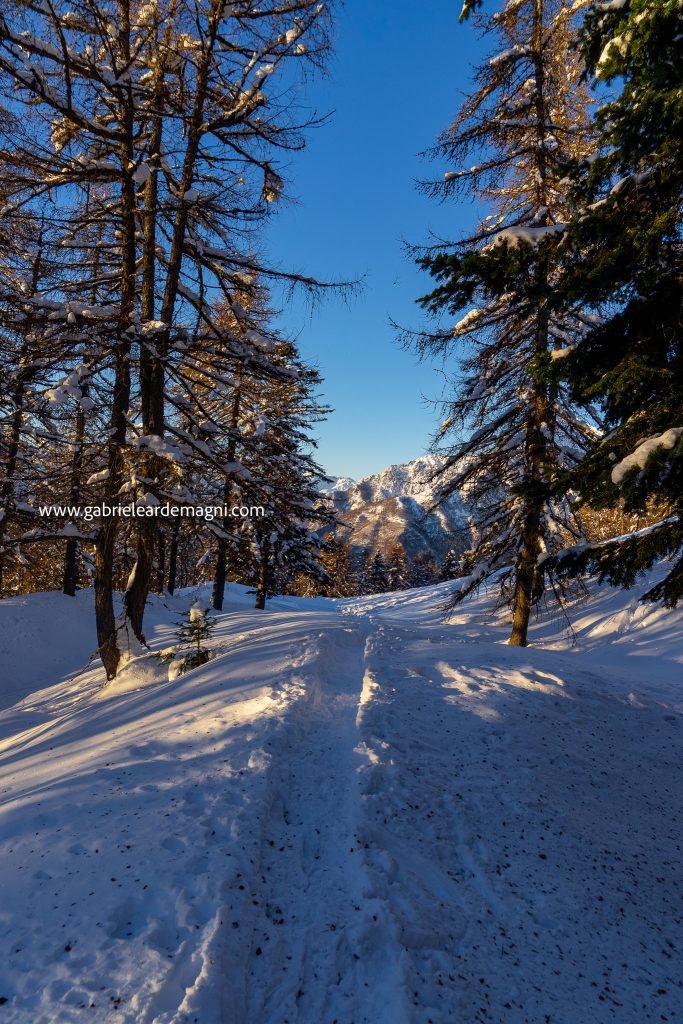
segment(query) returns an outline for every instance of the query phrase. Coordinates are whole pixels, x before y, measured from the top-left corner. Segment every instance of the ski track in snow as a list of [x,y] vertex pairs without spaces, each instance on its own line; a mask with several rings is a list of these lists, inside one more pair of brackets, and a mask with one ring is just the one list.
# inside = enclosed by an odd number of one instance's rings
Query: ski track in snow
[[[3,873],[0,920],[0,1021],[22,1024],[118,1021],[122,1024],[634,1024],[678,1022],[683,1002],[681,860],[683,718],[680,614],[645,611],[628,595],[609,593],[576,617],[580,651],[548,634],[544,649],[509,649],[484,596],[449,627],[438,616],[443,587],[336,603],[283,599],[256,617],[234,587],[232,607],[220,619],[213,662],[171,684],[118,694],[100,691],[97,670],[37,692],[24,680],[25,695],[1,716],[4,822],[0,832]],[[21,638],[28,613],[10,602],[5,653]],[[155,606],[150,613],[159,648],[169,643],[169,612]],[[34,673],[41,686],[49,680],[42,653]],[[51,595],[36,598],[41,625]],[[72,641],[90,634],[78,624]]]
[[247,986],[249,992],[245,1020],[262,1024],[293,1024],[297,1021],[401,1024],[406,1018],[395,926],[382,902],[372,894],[359,837],[359,796],[356,777],[366,758],[359,747],[357,721],[363,685],[365,628],[355,623],[317,634],[314,673],[307,681],[307,699],[290,734],[287,751],[273,767],[270,779],[271,802],[262,837],[262,857],[258,873],[258,907]]

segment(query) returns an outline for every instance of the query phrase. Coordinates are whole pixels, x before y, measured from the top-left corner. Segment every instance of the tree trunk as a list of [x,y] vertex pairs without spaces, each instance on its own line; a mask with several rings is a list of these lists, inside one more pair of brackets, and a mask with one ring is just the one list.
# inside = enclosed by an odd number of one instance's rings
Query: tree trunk
[[169,556],[168,589],[168,594],[173,595],[176,587],[177,563],[178,555],[179,527],[175,524],[173,530],[171,540]]
[[[24,368],[19,371],[13,397],[14,408],[7,447],[2,486],[0,490],[0,596],[3,596],[4,580],[4,543],[10,523],[16,471],[24,419],[24,407],[26,390],[32,371],[24,365],[30,359],[30,323],[26,321],[19,357],[19,365]],[[42,273],[44,227],[42,222],[37,239],[38,251],[32,266],[31,289],[31,296],[36,294]]]
[[[181,281],[181,273],[188,223],[188,203],[180,201],[174,222],[159,320],[167,327],[154,335],[155,349],[153,356],[146,355],[141,366],[141,402],[144,434],[164,437],[165,387],[164,364],[170,341],[169,333]],[[210,18],[206,47],[197,69],[193,109],[189,122],[184,160],[178,191],[181,197],[191,188],[200,144],[211,62],[223,5],[215,0]],[[157,523],[153,516],[140,522],[137,538],[136,561],[124,599],[124,612],[137,639],[144,643],[143,623],[145,607],[150,587],[156,543]],[[148,181],[144,219],[145,243],[143,257],[143,319],[154,319],[156,248],[157,165]],[[155,161],[160,157],[162,118],[154,118],[151,143],[156,147]],[[160,460],[151,453],[145,460],[146,477],[155,479],[160,469]]]
[[509,641],[509,645],[526,646],[531,611],[533,603],[533,595],[539,546],[540,518],[538,509],[532,508],[528,513],[525,521],[522,542],[522,548],[518,559],[513,602],[513,618],[512,631]]
[[155,591],[162,595],[164,590],[165,574],[166,550],[165,535],[163,529],[159,529],[158,534],[157,577]]
[[[120,121],[123,139],[119,153],[123,175],[121,187],[121,283],[119,326],[119,339],[117,343],[108,448],[108,475],[105,499],[115,505],[122,483],[123,455],[127,432],[127,417],[130,399],[130,368],[129,359],[131,340],[128,332],[133,320],[136,286],[136,195],[130,169],[134,166],[134,102],[131,86],[121,96]],[[95,608],[99,649],[108,680],[115,677],[121,655],[116,629],[113,587],[115,543],[119,525],[113,516],[101,524],[96,543],[95,574]],[[120,32],[120,58],[125,67],[130,67],[130,0],[119,0]]]
[[[526,646],[531,612],[534,603],[538,556],[541,549],[543,508],[545,499],[542,490],[548,443],[544,431],[549,429],[554,418],[546,385],[538,379],[533,384],[532,408],[526,430],[527,492],[525,496],[526,510],[519,554],[517,561],[513,605],[513,620],[509,645]],[[539,209],[548,206],[547,166],[544,143],[548,118],[543,51],[545,0],[535,0],[533,10],[532,44],[535,55],[536,83],[535,98],[538,145],[536,152],[537,205]],[[546,300],[540,296],[537,309],[534,349],[537,356],[547,352],[549,345],[549,320]],[[535,273],[539,297],[548,287],[548,268],[539,260]],[[550,222],[546,213],[545,223]]]
[[255,608],[261,610],[265,609],[269,580],[270,545],[268,541],[264,540],[261,545],[259,564],[258,579],[256,595]]
[[215,566],[211,600],[212,608],[217,611],[222,611],[223,607],[226,577],[227,557],[227,542],[221,537],[218,542],[218,547]]
[[[75,506],[79,501],[82,475],[83,447],[85,435],[85,413],[80,406],[77,415],[74,448],[71,470],[70,503]],[[78,583],[78,540],[74,538],[68,538],[65,550],[63,573],[63,594],[70,596],[75,596]],[[83,388],[83,394],[87,394],[87,389]]]
[[144,613],[148,595],[152,584],[153,569],[157,543],[157,528],[153,518],[145,518],[140,522],[137,534],[136,559],[124,597],[124,616],[129,622],[135,636],[142,644],[146,643],[143,627]]
[[[226,576],[228,543],[225,538],[220,538],[218,544],[211,601],[213,610],[221,611],[223,606]],[[240,384],[241,372],[233,394],[230,427],[233,432],[228,443],[227,459],[228,463],[234,462],[236,453],[236,433],[239,421],[241,394]],[[224,485],[223,502],[226,507],[229,503],[232,495],[231,478],[227,477]]]
[[[144,208],[142,218],[144,236],[141,275],[141,309],[143,322],[155,321],[157,248],[158,178],[162,139],[163,117],[158,113],[152,117],[148,160],[151,172],[145,186]],[[163,542],[156,518],[152,517],[140,521],[137,532],[136,559],[124,600],[124,610],[138,639],[144,643],[143,624],[145,606],[152,581],[154,560],[157,549]],[[140,398],[143,435],[164,435],[164,373],[150,347],[149,339],[143,338],[140,345]],[[157,481],[162,469],[161,460],[148,451],[143,457],[143,476],[153,485]],[[155,90],[155,106],[158,111],[163,110],[163,95],[165,68],[163,60],[159,58],[156,69]],[[168,53],[169,31],[167,27],[163,51]],[[157,335],[152,335],[152,341],[155,349]],[[163,576],[160,592],[163,590]]]
[[21,437],[24,407],[24,397],[26,378],[25,373],[20,373],[13,397],[14,401],[14,410],[7,448],[7,454],[4,470],[4,478],[0,494],[0,551],[0,596],[3,596],[4,580],[4,543],[10,522],[12,501],[14,490],[14,480]]
[[103,524],[98,534],[96,545],[95,568],[95,607],[97,634],[99,651],[105,670],[107,679],[111,680],[116,676],[120,655],[116,633],[116,625],[113,601],[113,564],[116,535],[116,524],[113,518]]
[[77,558],[78,547],[76,538],[69,538],[66,543],[63,572],[63,593],[68,596],[75,596],[78,583]]

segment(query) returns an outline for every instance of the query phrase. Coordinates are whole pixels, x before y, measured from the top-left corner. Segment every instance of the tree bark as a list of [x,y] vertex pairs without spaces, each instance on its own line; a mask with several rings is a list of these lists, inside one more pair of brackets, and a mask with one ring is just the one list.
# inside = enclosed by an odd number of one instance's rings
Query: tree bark
[[[80,406],[77,415],[74,448],[71,470],[70,504],[77,505],[80,495],[82,475],[83,447],[85,435],[85,413]],[[63,578],[63,593],[68,596],[75,596],[78,583],[78,569],[77,565],[78,553],[78,538],[72,537],[67,540],[64,557]],[[86,389],[82,389],[84,394]]]
[[[513,620],[509,645],[527,646],[531,611],[533,607],[538,558],[541,549],[543,508],[545,500],[542,490],[548,443],[544,433],[550,426],[552,412],[548,398],[547,386],[537,378],[533,385],[532,405],[526,429],[525,457],[527,464],[526,493],[524,497],[526,507],[519,554],[517,560],[513,601]],[[537,202],[539,209],[547,206],[547,170],[544,147],[547,119],[543,49],[545,0],[535,0],[533,12],[532,44],[535,54],[536,79],[537,185]],[[539,297],[534,340],[534,351],[537,356],[547,352],[549,345],[549,322],[546,299]],[[542,261],[538,263],[535,275],[538,295],[548,288],[548,272]]]
[[177,567],[179,534],[179,526],[175,524],[172,532],[169,556],[168,589],[169,594],[173,596],[176,586]]
[[[224,538],[219,538],[215,567],[211,601],[213,610],[221,611],[223,607],[226,576],[228,541]],[[236,453],[236,432],[239,421],[240,405],[241,400],[240,377],[234,390],[230,424],[232,432],[228,445],[227,459],[229,463],[234,462]],[[223,496],[224,505],[227,506],[231,500],[232,488],[231,478],[227,477],[225,481]]]
[[166,545],[166,539],[163,529],[158,529],[158,536],[157,577],[155,590],[158,594],[163,594],[165,579]]
[[[21,437],[24,419],[24,404],[27,385],[33,372],[25,363],[30,361],[30,347],[27,339],[30,333],[30,324],[26,323],[21,346],[19,364],[22,368],[17,377],[13,398],[14,411],[11,424],[4,470],[4,478],[0,492],[0,568],[0,597],[4,591],[4,571],[5,563],[4,544],[11,518],[16,468],[21,444]],[[44,228],[42,224],[37,239],[37,254],[32,266],[31,295],[35,295],[42,276]]]
[[4,566],[5,560],[4,543],[11,517],[12,498],[14,490],[14,481],[20,444],[24,408],[24,395],[27,377],[25,370],[19,374],[13,397],[14,410],[7,449],[7,454],[4,470],[4,479],[0,493],[0,510],[3,514],[0,518],[0,596],[4,595]]
[[509,645],[526,646],[530,618],[533,602],[533,595],[539,544],[540,515],[535,507],[528,511],[524,526],[521,550],[518,558],[513,603],[513,621]]
[[[155,321],[157,246],[158,177],[163,135],[163,119],[160,112],[152,117],[148,159],[151,172],[146,183],[143,216],[143,247],[141,277],[141,310],[143,322]],[[137,531],[136,560],[124,598],[124,611],[138,640],[145,642],[143,627],[144,611],[152,581],[155,553],[162,540],[156,517],[140,520]],[[156,346],[157,333],[150,338],[142,337],[140,344],[140,398],[143,435],[164,435],[164,372],[150,346]],[[143,475],[151,488],[158,482],[162,460],[149,451],[143,455]],[[163,61],[159,59],[156,70],[154,107],[159,111],[163,110],[163,93],[165,69]],[[170,16],[165,35],[164,52],[169,50]]]
[[63,573],[63,593],[68,596],[75,596],[78,583],[78,573],[77,562],[78,546],[77,539],[72,537],[67,540],[65,551]]
[[[166,327],[155,335],[155,355],[145,358],[145,366],[141,368],[141,398],[144,434],[164,437],[165,389],[165,363],[170,341],[170,330],[180,285],[182,262],[185,251],[189,205],[184,199],[179,205],[174,222],[163,297],[160,312],[160,320]],[[193,108],[189,120],[185,153],[178,191],[181,197],[190,190],[194,176],[204,118],[204,112],[216,37],[224,6],[219,0],[213,0],[204,52],[197,69]],[[140,523],[137,538],[136,561],[124,599],[124,613],[138,639],[144,643],[143,622],[146,603],[150,587],[156,543],[157,523],[151,516]],[[154,319],[154,270],[156,263],[156,166],[148,182],[145,217],[145,249],[143,255],[143,319]],[[153,126],[153,140],[160,156],[162,119],[158,117]],[[150,454],[146,460],[146,473],[150,478],[156,475],[159,460]]]
[[[134,104],[130,86],[123,95],[120,106],[120,120],[123,139],[119,150],[122,174],[121,195],[121,273],[119,334],[116,351],[108,449],[108,476],[104,499],[115,504],[122,483],[123,455],[127,433],[127,416],[130,398],[130,373],[129,358],[131,343],[128,331],[132,324],[136,287],[136,196],[130,169],[134,166]],[[113,515],[102,523],[96,542],[95,567],[95,609],[99,649],[108,680],[116,676],[121,654],[117,635],[113,593],[114,557],[118,523]],[[130,0],[119,0],[120,33],[119,38],[120,57],[125,68],[130,66]]]
[[262,541],[261,546],[259,564],[258,579],[255,604],[255,608],[261,610],[265,610],[269,581],[270,545],[267,539]]

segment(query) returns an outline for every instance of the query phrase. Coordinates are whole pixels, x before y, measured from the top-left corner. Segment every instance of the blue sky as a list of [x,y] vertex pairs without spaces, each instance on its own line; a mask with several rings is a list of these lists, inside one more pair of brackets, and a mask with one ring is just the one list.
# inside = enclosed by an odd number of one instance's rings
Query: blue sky
[[288,176],[296,203],[285,207],[269,230],[269,248],[281,266],[329,279],[363,278],[362,291],[347,302],[328,298],[311,313],[304,301],[287,302],[280,320],[290,334],[296,335],[304,358],[318,367],[325,379],[324,397],[336,410],[318,430],[320,461],[330,474],[361,477],[424,453],[439,413],[423,399],[440,395],[441,379],[432,366],[420,364],[414,354],[401,350],[389,321],[390,316],[402,324],[416,325],[423,316],[414,299],[429,289],[429,278],[417,270],[402,248],[403,240],[426,241],[430,227],[449,238],[472,225],[478,213],[470,204],[440,205],[416,192],[415,179],[439,176],[444,170],[417,155],[433,143],[438,132],[451,121],[459,104],[459,92],[468,89],[473,62],[481,48],[471,24],[458,25],[459,4],[454,0],[393,1],[348,0],[338,14],[336,50],[328,78],[312,82],[308,96],[319,112],[334,111],[329,123],[310,132],[308,150],[292,159]]

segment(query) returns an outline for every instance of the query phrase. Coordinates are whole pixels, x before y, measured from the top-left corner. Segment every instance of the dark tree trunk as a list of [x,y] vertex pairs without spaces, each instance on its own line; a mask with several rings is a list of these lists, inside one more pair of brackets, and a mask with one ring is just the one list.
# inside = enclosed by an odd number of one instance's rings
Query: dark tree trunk
[[[226,577],[228,542],[223,538],[219,538],[212,591],[212,608],[217,611],[222,611],[223,605]],[[228,446],[227,459],[228,463],[234,462],[236,453],[236,433],[239,422],[240,404],[241,400],[240,377],[234,389],[230,423],[232,432]],[[229,505],[232,493],[232,482],[229,476],[224,483],[223,502],[225,506]]]
[[[10,522],[16,470],[22,434],[26,388],[32,373],[27,367],[19,371],[13,397],[14,410],[7,444],[3,483],[0,489],[0,558],[0,597],[3,593],[4,583],[4,542]],[[31,294],[35,296],[42,274],[42,245],[44,234],[42,223],[37,239],[38,253],[32,265]],[[20,366],[29,360],[30,348],[28,340],[30,333],[30,323],[26,322],[20,353]]]
[[157,575],[156,585],[155,589],[157,593],[162,594],[164,590],[165,574],[166,552],[166,540],[164,531],[159,528],[158,535]]
[[21,438],[24,408],[24,397],[26,378],[24,374],[20,373],[17,385],[14,394],[14,410],[7,448],[7,454],[4,470],[4,479],[0,493],[0,510],[3,514],[0,518],[0,597],[3,593],[4,581],[4,554],[3,545],[10,522],[14,481]]
[[[178,192],[182,197],[191,188],[199,150],[211,63],[223,4],[215,4],[209,23],[206,46],[197,68],[193,108],[189,122],[184,160]],[[140,522],[135,565],[124,600],[124,613],[138,639],[145,644],[143,629],[144,611],[150,587],[156,546],[157,522],[153,516]],[[164,437],[165,377],[164,366],[170,343],[168,327],[155,335],[155,350],[153,356],[146,355],[141,370],[141,402],[144,434]],[[187,230],[189,205],[181,200],[174,219],[160,317],[162,324],[171,325],[179,289]],[[145,242],[143,284],[143,318],[154,319],[154,269],[156,265],[156,172],[148,180],[145,217]],[[160,469],[160,459],[150,454],[146,461],[146,476],[155,478]],[[161,153],[161,118],[156,118],[152,131],[152,142],[157,147],[155,157]]]
[[[85,414],[80,407],[77,416],[74,449],[71,470],[70,503],[75,506],[79,502],[80,495],[82,474],[83,448],[85,433]],[[78,583],[78,540],[74,538],[69,538],[66,543],[63,572],[63,594],[70,596],[75,596]],[[83,387],[83,395],[87,394],[87,389]]]
[[[144,209],[142,217],[144,234],[141,279],[141,308],[143,321],[155,321],[157,248],[158,164],[161,153],[162,131],[162,118],[157,114],[152,120],[148,160],[151,172],[145,187]],[[140,520],[137,533],[136,562],[124,599],[125,613],[137,638],[144,643],[143,625],[144,613],[149,591],[152,585],[154,559],[158,545],[161,551],[162,537],[155,517]],[[154,434],[160,437],[164,435],[164,373],[144,339],[140,347],[140,397],[143,434]],[[161,460],[149,452],[144,458],[144,475],[148,481],[155,481],[161,473]],[[157,69],[156,102],[159,110],[163,107],[164,67],[161,63]],[[163,574],[161,586],[156,586],[160,593],[163,589]]]
[[175,525],[172,532],[169,556],[168,589],[169,594],[173,595],[176,587],[177,565],[178,555],[179,527]]
[[136,559],[130,582],[124,596],[124,617],[129,620],[133,633],[140,642],[146,643],[143,628],[144,613],[148,595],[152,585],[153,570],[157,541],[157,528],[152,517],[141,520],[137,536]]
[[509,645],[526,646],[531,612],[533,604],[534,588],[539,545],[540,516],[537,509],[531,509],[526,517],[520,554],[518,559],[513,602],[513,622]]
[[109,681],[116,676],[120,655],[116,633],[116,625],[113,601],[113,565],[116,534],[116,524],[113,518],[102,525],[97,537],[95,563],[95,606],[97,633],[99,652]]
[[261,550],[259,562],[258,579],[255,604],[255,608],[261,610],[265,609],[269,583],[270,549],[269,541],[265,540],[261,544]]
[[214,574],[211,601],[213,610],[220,611],[223,609],[226,576],[227,560],[227,542],[222,538],[219,539]]
[[[121,267],[120,328],[116,354],[108,449],[108,476],[105,498],[115,504],[122,482],[122,453],[126,442],[128,409],[130,400],[130,368],[129,359],[131,340],[127,332],[132,324],[136,289],[136,202],[135,187],[129,170],[134,166],[133,136],[134,132],[134,100],[130,86],[121,98],[120,121],[123,138],[120,155],[123,177],[121,187]],[[115,677],[120,659],[120,652],[116,628],[113,587],[115,546],[118,525],[114,516],[102,523],[96,542],[95,607],[99,649],[108,680]],[[120,30],[120,57],[126,67],[130,66],[130,0],[119,0]]]
[[[517,565],[513,603],[513,621],[509,645],[526,646],[531,612],[536,597],[537,564],[541,546],[542,519],[544,502],[542,488],[547,459],[548,443],[544,433],[555,420],[547,386],[540,380],[534,382],[533,408],[527,430],[525,457],[528,465],[526,511]],[[533,10],[532,43],[535,55],[536,85],[535,97],[536,117],[536,129],[539,145],[536,153],[537,165],[537,203],[540,208],[548,205],[547,167],[544,143],[548,118],[544,68],[544,0],[535,0]],[[546,299],[539,298],[534,343],[535,352],[539,356],[547,352],[549,345],[549,322]],[[540,261],[535,272],[539,296],[548,290],[548,274],[546,266]]]
[[[549,422],[551,412],[549,406],[547,389],[542,382],[536,382],[532,418],[527,427],[527,453],[528,465],[526,509],[517,564],[513,602],[513,623],[509,644],[526,647],[531,610],[538,597],[536,590],[538,557],[541,550],[543,509],[545,501],[543,484],[547,458],[547,441],[542,428]],[[537,351],[546,351],[548,334],[547,318],[542,310],[539,314],[537,329]]]
[[78,543],[76,538],[69,538],[66,544],[64,560],[63,579],[63,593],[68,596],[75,596],[78,583],[77,557],[78,551]]

